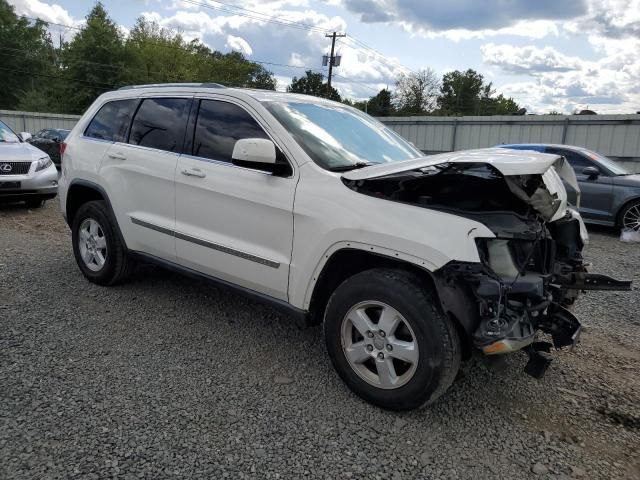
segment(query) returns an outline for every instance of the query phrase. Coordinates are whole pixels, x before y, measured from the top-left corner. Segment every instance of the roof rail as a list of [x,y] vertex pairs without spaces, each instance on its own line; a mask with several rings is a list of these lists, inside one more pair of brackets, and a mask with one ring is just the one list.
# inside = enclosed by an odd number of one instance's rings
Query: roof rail
[[190,87],[213,88],[226,88],[225,86],[217,83],[159,83],[155,84],[151,84],[131,85],[121,87],[117,90],[123,90],[143,88],[152,88],[175,87]]

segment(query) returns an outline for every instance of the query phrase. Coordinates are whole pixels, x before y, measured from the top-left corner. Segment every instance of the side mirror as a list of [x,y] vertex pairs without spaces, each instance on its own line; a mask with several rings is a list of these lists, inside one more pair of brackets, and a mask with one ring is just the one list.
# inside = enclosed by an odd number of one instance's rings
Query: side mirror
[[587,167],[582,170],[582,174],[590,178],[591,179],[597,178],[600,174],[600,170],[596,167],[590,166],[591,167]]
[[236,141],[232,154],[232,160],[235,162],[256,164],[256,168],[261,164],[264,166],[272,166],[276,164],[276,150],[275,145],[271,140],[258,138],[241,139]]
[[29,141],[32,137],[32,135],[28,132],[20,132],[18,135],[18,136],[22,142],[25,142]]
[[60,138],[58,137],[54,137],[53,136],[52,141],[56,143],[60,143]]

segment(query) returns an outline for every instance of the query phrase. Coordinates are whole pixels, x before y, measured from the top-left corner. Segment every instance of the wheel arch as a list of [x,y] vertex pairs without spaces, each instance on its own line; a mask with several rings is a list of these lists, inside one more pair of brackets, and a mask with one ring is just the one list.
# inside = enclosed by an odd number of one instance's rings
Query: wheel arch
[[126,243],[120,229],[108,195],[103,187],[93,182],[81,179],[75,179],[70,184],[67,191],[65,207],[66,221],[70,227],[73,225],[74,217],[82,205],[91,201],[104,201],[113,220],[115,229],[119,239],[126,248]]
[[359,248],[353,244],[336,250],[326,257],[319,274],[314,274],[313,283],[308,301],[309,321],[311,325],[318,325],[322,323],[324,314],[329,298],[338,286],[348,278],[363,271],[378,268],[388,268],[402,270],[411,272],[424,287],[432,291],[438,300],[443,311],[448,315],[460,338],[463,358],[469,358],[472,350],[471,335],[476,326],[476,317],[473,312],[473,301],[463,288],[452,288],[446,285],[446,281],[436,272],[430,271],[424,262],[417,263],[406,258],[401,258],[400,254],[391,256],[371,248],[367,249]]

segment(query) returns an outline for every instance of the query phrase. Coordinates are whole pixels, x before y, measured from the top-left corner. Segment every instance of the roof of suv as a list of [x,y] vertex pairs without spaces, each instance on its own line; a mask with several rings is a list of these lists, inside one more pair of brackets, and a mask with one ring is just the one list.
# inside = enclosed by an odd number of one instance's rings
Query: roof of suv
[[224,85],[213,83],[165,83],[161,84],[132,85],[122,87],[117,90],[106,93],[109,97],[118,98],[125,98],[142,92],[147,93],[156,93],[161,94],[169,90],[176,90],[190,92],[209,93],[214,92],[227,94],[240,97],[244,95],[251,97],[259,101],[290,101],[294,100],[299,102],[328,103],[334,104],[338,102],[310,95],[259,89],[246,88],[226,87]]

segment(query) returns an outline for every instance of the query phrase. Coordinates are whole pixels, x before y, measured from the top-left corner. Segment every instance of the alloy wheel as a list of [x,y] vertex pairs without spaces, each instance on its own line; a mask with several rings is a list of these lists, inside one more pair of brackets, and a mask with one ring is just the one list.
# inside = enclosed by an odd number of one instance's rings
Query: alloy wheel
[[104,267],[107,256],[107,245],[104,231],[100,224],[93,218],[87,218],[80,225],[78,237],[78,244],[81,258],[88,269],[94,272],[100,271]]
[[633,230],[640,231],[640,204],[636,204],[627,209],[624,214],[622,223],[624,228]]
[[364,381],[376,387],[384,389],[393,389],[401,387],[411,380],[415,373],[419,358],[418,344],[414,332],[405,318],[394,308],[384,303],[376,301],[367,301],[356,304],[351,308],[342,321],[341,334],[342,348],[349,365]]

